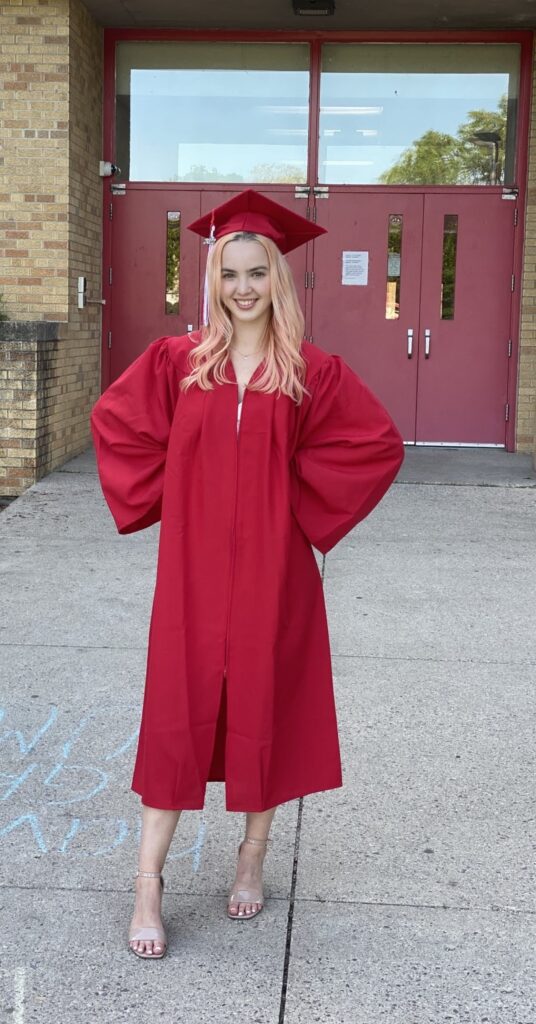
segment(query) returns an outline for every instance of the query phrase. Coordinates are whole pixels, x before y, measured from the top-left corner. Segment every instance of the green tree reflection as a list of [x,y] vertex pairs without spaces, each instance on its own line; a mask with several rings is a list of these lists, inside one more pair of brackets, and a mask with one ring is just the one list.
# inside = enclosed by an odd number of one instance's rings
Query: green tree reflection
[[182,176],[182,181],[197,182],[244,182],[243,176],[235,172],[222,173],[215,167],[209,168],[202,164],[191,165],[190,170]]
[[[258,163],[249,169],[247,178],[242,174],[234,172],[223,172],[214,166],[210,168],[202,164],[192,165],[188,171],[182,176],[181,180],[191,182],[241,182],[248,181],[258,183],[300,184],[306,181],[306,174],[304,168],[288,163]],[[177,175],[174,180],[179,180]]]
[[[426,132],[403,152],[399,160],[379,176],[379,181],[384,184],[484,184],[499,183],[503,182],[504,148],[507,120],[507,97],[502,96],[497,111],[479,110],[469,111],[466,121],[460,125],[455,136],[431,130]],[[477,140],[479,132],[497,137],[497,144],[490,142],[483,144]]]
[[252,167],[251,172],[251,180],[255,182],[274,183],[294,183],[299,184],[306,182],[306,174],[304,169],[298,166],[292,164],[276,163],[259,163]]

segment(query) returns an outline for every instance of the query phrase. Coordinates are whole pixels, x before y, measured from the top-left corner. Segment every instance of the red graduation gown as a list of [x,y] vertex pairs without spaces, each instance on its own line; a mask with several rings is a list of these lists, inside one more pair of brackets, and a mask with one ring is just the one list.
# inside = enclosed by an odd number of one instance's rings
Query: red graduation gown
[[288,397],[246,390],[237,436],[237,383],[231,362],[227,366],[227,384],[179,391],[179,380],[188,374],[187,357],[200,335],[158,338],[98,400],[91,417],[101,486],[120,533],[134,532],[161,520],[157,576],[150,631],[146,685],[140,734],[132,787],[147,805],[167,809],[202,809],[207,780],[225,780],[226,808],[233,811],[262,811],[307,793],[340,787],[342,780],[327,623],[321,579],[311,544],[324,554],[376,506],[392,482],[404,457],[401,438],[386,411],[342,359],[304,341],[301,350],[307,362],[306,385],[311,393],[299,407]]

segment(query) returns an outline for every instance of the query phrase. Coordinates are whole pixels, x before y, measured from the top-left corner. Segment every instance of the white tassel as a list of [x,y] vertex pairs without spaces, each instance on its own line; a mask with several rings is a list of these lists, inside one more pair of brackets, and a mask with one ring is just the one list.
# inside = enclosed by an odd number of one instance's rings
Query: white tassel
[[215,225],[212,223],[210,237],[204,240],[204,244],[208,246],[207,258],[204,281],[203,304],[202,309],[202,318],[203,326],[207,326],[209,319],[208,281],[208,274],[209,262],[211,258],[212,248],[213,245],[216,240],[214,236],[215,229]]
[[208,265],[208,259],[211,251],[210,249],[207,255],[207,267],[205,271],[204,286],[203,298],[202,319],[202,325],[207,327],[208,321],[208,275],[207,271]]

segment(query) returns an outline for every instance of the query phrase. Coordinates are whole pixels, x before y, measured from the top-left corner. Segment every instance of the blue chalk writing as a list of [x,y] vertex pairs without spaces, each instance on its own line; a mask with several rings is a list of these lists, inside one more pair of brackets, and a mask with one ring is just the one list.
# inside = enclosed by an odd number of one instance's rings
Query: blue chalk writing
[[89,723],[95,718],[95,714],[92,713],[81,720],[79,724],[71,736],[63,745],[61,755],[60,755],[64,760],[68,758],[71,752],[73,746],[76,741],[84,731]]
[[12,729],[5,732],[0,736],[0,744],[6,742],[8,739],[15,738],[19,745],[20,754],[25,755],[34,750],[39,741],[56,721],[58,714],[58,708],[53,706],[46,722],[41,726],[30,740],[26,741],[21,731]]
[[[42,723],[30,733],[24,728],[6,727],[10,710],[0,707],[0,722],[4,727],[0,735],[0,744],[4,745],[0,778],[0,807],[2,811],[12,809],[8,821],[0,819],[0,840],[23,843],[30,855],[54,853],[72,857],[101,857],[110,855],[128,841],[134,847],[139,841],[141,833],[141,816],[135,813],[130,821],[114,817],[82,816],[81,809],[96,807],[93,802],[109,790],[115,776],[115,767],[122,773],[121,760],[135,745],[140,730],[125,729],[123,737],[114,734],[108,750],[99,754],[100,765],[92,764],[92,754],[86,761],[85,753],[102,747],[102,717],[115,728],[123,722],[125,708],[121,707],[121,715],[114,715],[114,709],[107,706],[102,713],[97,709],[84,714],[73,729],[67,715],[60,717],[60,708],[53,706],[43,714]],[[181,848],[175,841],[168,857],[172,860],[190,858],[193,872],[198,872],[207,829],[207,822],[201,816],[194,841]],[[21,813],[14,801],[24,794],[26,813]],[[73,818],[60,809],[73,806]],[[58,729],[67,722],[70,727],[58,736]],[[76,748],[77,764],[70,761]],[[98,729],[98,746],[94,739]]]
[[[62,773],[74,772],[75,773],[90,773],[93,777],[93,779],[97,778],[98,782],[90,787],[88,791],[78,792],[74,795],[60,799],[47,800],[47,804],[64,805],[90,800],[105,789],[108,783],[109,776],[100,769],[92,766],[84,765],[65,765],[58,762],[43,781],[43,785],[47,786],[60,788],[65,786],[66,780],[61,778]],[[60,782],[54,781],[60,775]]]
[[0,777],[11,781],[11,783],[0,798],[0,801],[4,801],[10,798],[13,794],[33,771],[38,767],[38,763],[31,763],[24,771],[18,775],[10,775],[6,773],[0,773]]
[[109,761],[118,757],[119,757],[130,749],[136,741],[138,737],[139,733],[139,729],[136,729],[132,735],[128,738],[126,742],[120,745],[117,749],[106,755],[105,760]]
[[21,815],[21,816],[0,829],[0,838],[6,835],[28,823],[32,831],[33,837],[39,849],[42,853],[48,853],[47,847],[42,834],[37,816],[32,813]]

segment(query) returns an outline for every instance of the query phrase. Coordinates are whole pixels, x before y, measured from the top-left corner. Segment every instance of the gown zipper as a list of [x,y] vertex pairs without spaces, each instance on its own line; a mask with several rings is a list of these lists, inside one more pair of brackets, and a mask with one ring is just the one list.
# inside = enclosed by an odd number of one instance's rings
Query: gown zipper
[[[225,642],[224,661],[224,678],[227,678],[229,648],[229,636],[231,609],[234,576],[236,545],[236,522],[238,497],[239,453],[241,428],[247,389],[245,386],[242,402],[242,408],[237,430],[236,453],[235,494],[233,524],[231,536],[231,560],[228,599]],[[238,383],[237,385],[237,412],[238,410]]]

